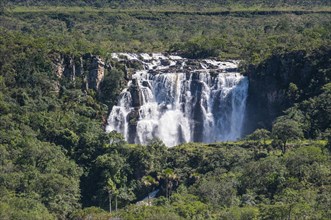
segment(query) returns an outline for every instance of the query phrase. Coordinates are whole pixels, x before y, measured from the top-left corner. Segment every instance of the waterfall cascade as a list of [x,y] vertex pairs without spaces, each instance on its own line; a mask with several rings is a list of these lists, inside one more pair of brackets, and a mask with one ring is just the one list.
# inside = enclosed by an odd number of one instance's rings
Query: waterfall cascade
[[240,138],[244,116],[248,85],[248,80],[237,72],[238,61],[220,61],[208,59],[198,60],[190,60],[177,56],[158,54],[137,54],[117,53],[112,54],[112,58],[120,62],[137,62],[141,64],[144,70],[135,71],[130,80],[127,87],[121,94],[117,105],[113,107],[108,119],[107,131],[115,130],[123,134],[126,140],[131,143],[147,144],[152,138],[159,138],[168,146],[174,146],[186,142],[211,142],[233,140]]

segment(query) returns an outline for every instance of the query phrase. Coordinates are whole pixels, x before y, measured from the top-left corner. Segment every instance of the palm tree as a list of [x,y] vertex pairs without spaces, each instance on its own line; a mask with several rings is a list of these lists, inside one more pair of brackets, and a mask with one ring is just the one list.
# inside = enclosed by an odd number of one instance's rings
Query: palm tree
[[[157,180],[152,177],[153,176],[147,175],[149,176],[144,176],[142,179],[143,184],[147,187],[152,186],[152,191],[154,191],[155,186],[156,186],[160,183]],[[150,193],[148,193],[148,204],[150,204]]]
[[173,187],[174,187],[174,183],[177,183],[178,181],[178,177],[174,171],[172,169],[168,168],[164,170],[163,170],[158,178],[160,179],[164,179],[165,180],[166,198],[168,198],[169,200]]
[[[106,188],[108,192],[109,202],[109,211],[111,214],[112,210],[112,205],[111,203],[113,195],[117,196],[117,189],[115,184],[110,177],[107,182]],[[116,212],[117,210],[117,197],[116,199]]]

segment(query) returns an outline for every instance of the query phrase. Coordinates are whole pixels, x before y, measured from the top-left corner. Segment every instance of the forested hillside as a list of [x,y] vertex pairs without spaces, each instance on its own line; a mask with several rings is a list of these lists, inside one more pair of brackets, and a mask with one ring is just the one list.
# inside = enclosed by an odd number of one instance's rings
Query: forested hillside
[[[108,219],[112,217],[123,219],[331,219],[331,214],[331,45],[330,6],[328,0],[308,1],[166,1],[78,1],[1,1],[0,33],[0,219]],[[248,77],[251,85],[247,102],[247,136],[235,142],[205,144],[201,143],[188,143],[168,149],[160,140],[153,140],[146,146],[126,143],[120,133],[105,133],[106,119],[119,94],[128,81],[127,72],[135,68],[134,63],[126,66],[111,59],[111,52],[158,52],[177,53],[189,58],[217,57],[221,59],[241,59],[241,72]],[[99,81],[99,66],[104,67],[103,78]],[[158,190],[157,198],[149,198],[149,193]],[[206,13],[197,13],[203,5],[207,8]],[[230,10],[235,10],[230,13],[212,13]],[[172,14],[168,9],[177,9]],[[252,7],[245,10],[242,5]],[[109,214],[110,201],[112,210]]]

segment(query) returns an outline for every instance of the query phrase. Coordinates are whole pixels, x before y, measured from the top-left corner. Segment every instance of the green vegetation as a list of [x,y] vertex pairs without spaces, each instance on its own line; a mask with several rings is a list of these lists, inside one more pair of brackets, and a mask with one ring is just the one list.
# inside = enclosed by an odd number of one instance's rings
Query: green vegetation
[[[0,1],[0,208],[0,219],[108,219],[115,216],[125,219],[330,219],[331,177],[331,120],[330,47],[331,42],[330,9],[326,1],[297,1],[298,5],[294,5],[289,1],[232,1],[226,1],[222,7],[214,1],[179,1],[116,1],[96,1],[92,3],[77,1],[48,1],[47,7],[39,7],[40,1],[26,1],[17,7],[14,2]],[[125,67],[108,60],[112,51],[168,51],[177,52],[193,58],[216,56],[242,59],[242,70],[256,70],[253,80],[269,79],[277,76],[269,65],[277,63],[281,72],[294,72],[288,79],[278,78],[286,101],[285,112],[275,120],[271,130],[258,129],[243,141],[211,144],[189,143],[167,149],[161,141],[153,140],[146,146],[127,144],[119,133],[104,133],[104,126],[108,113],[125,82]],[[67,76],[60,78],[55,74],[54,58],[63,56],[73,58],[74,62],[89,53],[100,55],[115,68],[107,71],[98,91],[86,88],[86,70],[76,75],[74,80]],[[306,78],[296,75],[303,72],[312,74],[306,85]],[[158,198],[149,198],[149,192],[159,189]],[[146,196],[146,201],[135,204]],[[199,13],[202,5],[208,6]],[[52,3],[60,7],[51,7]]]
[[106,0],[96,0],[98,1],[83,0],[63,1],[65,0],[57,1],[47,0],[42,2],[37,0],[28,0],[23,2],[19,0],[2,0],[2,2],[11,5],[34,6],[64,6],[62,5],[70,6],[91,7],[100,8],[109,7],[115,9],[148,9],[155,8],[159,9],[161,8],[184,9],[188,10],[188,9],[215,8],[213,9],[224,8],[228,9],[239,8],[245,8],[249,7],[256,8],[261,8],[265,7],[270,8],[276,8],[283,7],[287,9],[296,8],[306,8],[323,7],[328,5],[328,0],[296,0],[298,1],[287,0],[231,0],[233,1],[225,0],[216,1],[212,0],[199,1],[193,0],[161,0],[163,1],[155,0],[127,0],[129,1],[114,0],[110,1]]
[[[248,142],[238,143],[205,145],[199,144],[188,144],[170,149],[161,147],[165,160],[160,160],[148,153],[151,145],[144,149],[139,147],[133,148],[122,148],[122,155],[131,155],[135,151],[145,152],[144,160],[140,157],[138,161],[145,161],[145,169],[141,169],[140,162],[138,168],[143,181],[147,175],[154,176],[159,182],[162,197],[152,200],[152,206],[138,205],[130,205],[113,214],[124,219],[186,219],[218,219],[222,218],[247,219],[309,218],[326,219],[330,217],[329,204],[326,199],[330,196],[330,187],[328,182],[330,177],[330,154],[325,147],[325,143],[313,142],[304,143],[296,142],[291,142],[292,147],[281,156],[280,151],[274,147],[269,153],[264,149],[258,149]],[[125,163],[135,170],[136,161],[132,162],[132,157]],[[147,192],[152,190],[149,184],[142,186]],[[98,213],[90,212],[92,216],[98,217]],[[152,164],[160,168],[150,169]]]
[[[167,1],[161,2],[155,2],[155,6],[148,4],[148,8],[144,9],[139,6],[130,6],[117,8],[105,7],[97,8],[90,5],[83,7],[76,6],[68,7],[35,6],[27,7],[12,7],[8,6],[6,12],[1,19],[1,26],[7,30],[15,30],[37,38],[42,37],[56,49],[70,53],[89,52],[106,56],[108,51],[152,52],[169,51],[182,53],[187,56],[194,57],[219,56],[224,59],[231,58],[239,58],[248,64],[252,63],[256,64],[268,57],[275,52],[285,52],[302,49],[312,51],[322,45],[330,45],[330,7],[326,4],[319,4],[313,1],[313,5],[321,5],[322,9],[311,9],[308,5],[298,9],[272,7],[267,4],[264,9],[257,4],[231,9],[220,7],[214,7],[212,3],[207,7],[191,7],[187,3],[183,9],[175,2],[176,7],[172,7]],[[169,5],[170,9],[163,5]]]
[[282,144],[282,152],[285,153],[286,149],[286,145],[289,140],[302,139],[303,137],[303,132],[301,128],[300,127],[299,123],[293,120],[287,119],[289,120],[277,121],[275,123],[272,129],[272,133],[276,140],[279,140]]
[[284,115],[280,120],[293,120],[299,123],[305,138],[325,138],[330,122],[330,109],[326,106],[330,106],[329,85],[331,78],[331,64],[330,59],[331,51],[330,46],[326,45],[312,51],[306,50],[293,51],[286,53],[278,53],[276,52],[267,59],[257,65],[248,65],[246,74],[250,80],[249,95],[247,102],[247,108],[248,121],[247,126],[252,128],[248,128],[248,134],[258,127],[270,129],[276,117]]

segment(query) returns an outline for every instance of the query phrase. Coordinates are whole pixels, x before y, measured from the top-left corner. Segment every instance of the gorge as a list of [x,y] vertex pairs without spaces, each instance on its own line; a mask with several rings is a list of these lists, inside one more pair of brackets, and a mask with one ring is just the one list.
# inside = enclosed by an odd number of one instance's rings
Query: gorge
[[113,53],[112,58],[118,62],[129,63],[139,66],[132,74],[127,73],[129,80],[127,87],[121,92],[117,106],[113,107],[108,119],[108,125],[106,129],[109,132],[114,130],[122,134],[129,143],[147,144],[151,139],[160,138],[168,147],[188,142],[211,142],[236,140],[241,137],[244,120],[248,87],[248,79],[238,72],[238,61],[231,60],[227,61],[221,61],[209,59],[196,60],[186,59],[178,56],[159,54],[141,54]]

